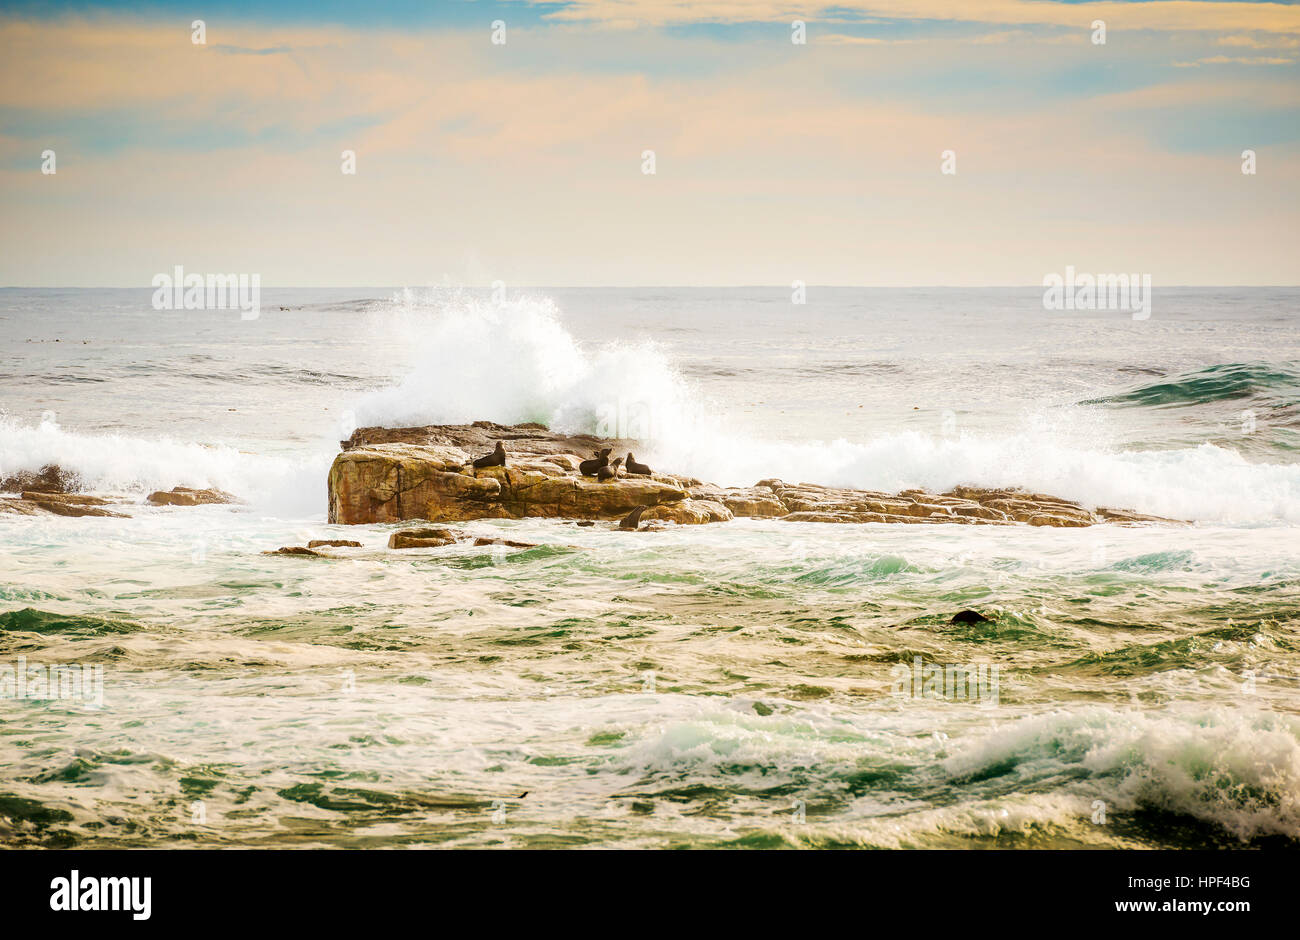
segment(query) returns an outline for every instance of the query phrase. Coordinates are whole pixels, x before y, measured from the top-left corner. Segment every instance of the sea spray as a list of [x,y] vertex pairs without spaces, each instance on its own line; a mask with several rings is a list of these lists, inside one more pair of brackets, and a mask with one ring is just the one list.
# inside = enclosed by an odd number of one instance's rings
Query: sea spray
[[325,512],[325,479],[332,454],[322,441],[316,453],[293,457],[264,456],[221,444],[204,444],[161,438],[145,438],[113,433],[79,433],[63,428],[49,415],[36,424],[0,414],[0,480],[21,471],[34,471],[51,464],[71,473],[86,491],[141,495],[155,489],[169,489],[178,485],[201,488],[216,487],[232,493],[244,501],[287,517]]
[[357,423],[392,427],[491,420],[507,424],[535,421],[559,431],[641,439],[648,445],[641,457],[656,467],[724,485],[747,486],[766,478],[888,491],[917,487],[939,492],[958,484],[1022,487],[1097,505],[1130,509],[1183,519],[1223,522],[1300,522],[1300,465],[1250,462],[1229,447],[1212,444],[1169,450],[1119,450],[1109,445],[1100,412],[1082,405],[1061,409],[1053,420],[1031,411],[999,433],[899,431],[871,434],[860,440],[770,441],[739,431],[733,418],[684,379],[662,348],[648,341],[584,347],[565,328],[555,303],[545,298],[523,296],[495,304],[459,294],[406,294],[391,301],[400,328],[417,351],[411,371],[396,384],[363,396],[354,407]]

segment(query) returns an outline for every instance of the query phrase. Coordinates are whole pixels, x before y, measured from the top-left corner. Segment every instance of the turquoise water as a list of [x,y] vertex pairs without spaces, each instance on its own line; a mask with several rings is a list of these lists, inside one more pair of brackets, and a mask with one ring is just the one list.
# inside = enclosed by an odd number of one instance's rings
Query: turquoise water
[[[780,291],[549,291],[516,296],[503,308],[459,292],[268,292],[259,321],[220,312],[158,315],[143,292],[0,291],[0,475],[58,461],[133,518],[0,517],[0,665],[84,667],[89,695],[0,700],[0,838],[5,845],[978,847],[1295,845],[1300,839],[1300,470],[1295,461],[1299,349],[1294,291],[1158,292],[1151,321],[1045,313],[1035,291],[828,291],[799,309]],[[542,520],[467,523],[466,531],[539,543],[535,550],[461,546],[396,553],[384,548],[392,526],[326,526],[323,476],[339,440],[356,424],[458,421],[478,418],[578,427],[643,419],[653,441],[643,460],[719,482],[749,484],[764,476],[866,486],[1015,485],[1192,520],[1191,527],[1047,529],[956,526],[829,526],[754,520],[637,534]],[[245,503],[174,510],[142,503],[151,487],[222,485]],[[262,556],[261,551],[331,536],[363,542],[328,559]],[[914,671],[936,665],[984,676],[975,695],[948,680],[930,697]],[[949,624],[962,608],[982,610],[989,622]]]

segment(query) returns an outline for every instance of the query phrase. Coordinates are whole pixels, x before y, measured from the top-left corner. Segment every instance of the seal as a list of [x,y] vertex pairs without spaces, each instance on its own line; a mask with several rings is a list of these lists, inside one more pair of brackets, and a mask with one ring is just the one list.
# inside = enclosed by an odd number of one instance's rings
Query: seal
[[641,516],[648,507],[643,505],[635,508],[625,517],[619,522],[619,529],[624,530],[638,530]]
[[504,442],[498,441],[494,450],[491,454],[478,458],[473,461],[473,466],[476,470],[481,468],[501,466],[505,466],[506,462],[506,454],[503,443]]
[[580,462],[579,467],[580,473],[584,476],[597,476],[600,469],[608,465],[608,458],[612,448],[604,448],[595,453],[594,458]]
[[635,459],[634,455],[629,450],[624,465],[626,470],[629,474],[652,475],[652,469],[644,464],[638,463]]
[[612,462],[600,469],[597,474],[597,478],[602,482],[617,478],[619,466],[622,462],[623,458],[615,458]]

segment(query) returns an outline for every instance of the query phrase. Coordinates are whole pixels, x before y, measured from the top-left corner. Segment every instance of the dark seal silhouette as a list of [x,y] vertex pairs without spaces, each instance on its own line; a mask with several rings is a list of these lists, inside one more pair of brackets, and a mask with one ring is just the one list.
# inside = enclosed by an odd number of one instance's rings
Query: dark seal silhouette
[[608,457],[612,448],[604,448],[595,453],[594,458],[580,462],[579,467],[580,473],[584,476],[597,476],[600,469],[608,465]]
[[652,475],[652,469],[644,464],[637,462],[633,453],[629,451],[624,466],[629,474]]
[[504,442],[498,441],[494,450],[491,454],[478,458],[473,461],[473,465],[474,469],[499,466],[505,466],[506,462],[506,454],[503,443]]
[[627,516],[620,521],[619,529],[626,530],[636,530],[639,528],[641,516],[648,506],[638,506],[631,511]]
[[618,470],[623,458],[616,458],[606,466],[600,468],[597,474],[598,480],[603,481],[614,479],[618,476]]
[[990,622],[990,618],[984,616],[978,612],[970,609],[965,609],[953,615],[949,622],[951,624],[974,623]]

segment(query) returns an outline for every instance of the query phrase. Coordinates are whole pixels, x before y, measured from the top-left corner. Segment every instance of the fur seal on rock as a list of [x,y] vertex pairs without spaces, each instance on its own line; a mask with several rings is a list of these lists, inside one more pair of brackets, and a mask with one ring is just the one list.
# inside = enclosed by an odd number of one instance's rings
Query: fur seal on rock
[[579,467],[580,473],[584,476],[597,476],[600,469],[608,465],[608,458],[612,448],[604,448],[595,453],[595,458],[579,462]]
[[619,466],[622,462],[623,458],[616,458],[606,466],[600,468],[597,474],[597,478],[602,482],[617,478]]
[[629,451],[624,464],[626,470],[629,474],[652,475],[652,470],[646,465],[637,462],[633,453]]
[[506,462],[506,454],[503,443],[504,442],[498,441],[494,450],[491,454],[478,458],[473,461],[473,466],[476,470],[482,468],[500,466],[505,466]]

